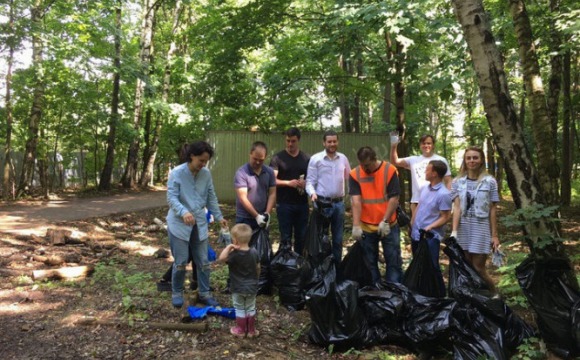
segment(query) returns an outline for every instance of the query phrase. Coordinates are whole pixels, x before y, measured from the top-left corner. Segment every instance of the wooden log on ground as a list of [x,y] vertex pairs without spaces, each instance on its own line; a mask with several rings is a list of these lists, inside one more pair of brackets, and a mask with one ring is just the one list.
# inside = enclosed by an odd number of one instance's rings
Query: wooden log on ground
[[71,236],[72,232],[68,230],[54,229],[48,229],[46,235],[46,237],[50,239],[52,245],[65,245],[66,243],[66,237]]
[[94,267],[90,265],[85,266],[67,267],[56,269],[34,270],[33,273],[33,280],[54,279],[60,280],[61,279],[74,279],[83,278],[90,275],[94,271]]
[[10,277],[25,276],[30,276],[30,270],[25,270],[5,269],[0,269],[0,276]]
[[131,324],[127,321],[100,319],[93,317],[84,317],[76,322],[77,325],[95,325],[118,326],[122,325],[164,330],[177,331],[183,331],[204,332],[208,330],[208,324],[206,321],[193,323],[176,323],[154,322],[132,322]]

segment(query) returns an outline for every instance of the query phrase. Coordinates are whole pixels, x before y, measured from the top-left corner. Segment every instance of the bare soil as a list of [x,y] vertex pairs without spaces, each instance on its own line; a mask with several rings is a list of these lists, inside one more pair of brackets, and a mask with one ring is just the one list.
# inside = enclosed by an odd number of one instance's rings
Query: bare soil
[[[148,323],[180,324],[187,319],[185,311],[174,309],[171,305],[170,293],[157,291],[156,282],[171,264],[171,258],[158,257],[159,249],[169,250],[166,232],[152,221],[156,218],[164,220],[168,208],[164,206],[148,210],[130,211],[79,220],[70,220],[49,224],[56,229],[63,228],[72,230],[65,245],[56,246],[45,236],[0,233],[0,352],[3,359],[152,359],[157,358],[196,359],[262,358],[275,359],[385,359],[389,358],[414,359],[415,355],[403,348],[392,346],[380,346],[362,350],[352,350],[346,353],[334,353],[308,342],[307,336],[310,320],[308,310],[293,312],[280,305],[277,296],[258,296],[260,337],[252,339],[233,338],[228,332],[234,321],[212,315],[203,320],[209,330],[202,332],[154,329]],[[96,268],[92,276],[78,280],[33,281],[31,274],[33,270],[73,266],[90,265]],[[564,211],[563,229],[578,272],[578,241],[580,237],[580,208],[569,208]],[[223,265],[214,265],[211,280],[215,296],[222,305],[229,307],[231,303],[230,296],[219,291],[225,287],[225,269]],[[80,325],[78,321],[88,317],[115,321],[117,325]],[[535,326],[532,311],[517,306],[513,309]],[[233,222],[235,209],[233,205],[223,205],[222,209],[227,219]],[[279,240],[275,218],[271,226],[271,236],[275,250]],[[50,266],[40,260],[51,257],[66,260],[62,265]],[[218,255],[223,246],[216,244],[217,232],[212,228],[210,242]],[[504,251],[526,251],[524,246],[515,243]],[[519,238],[520,234],[504,229],[505,238]],[[410,256],[410,247],[406,242],[403,251],[406,264]],[[195,292],[187,291],[188,303],[195,303]],[[502,202],[502,212],[510,213],[510,205]],[[446,258],[442,255],[442,263],[446,266]]]

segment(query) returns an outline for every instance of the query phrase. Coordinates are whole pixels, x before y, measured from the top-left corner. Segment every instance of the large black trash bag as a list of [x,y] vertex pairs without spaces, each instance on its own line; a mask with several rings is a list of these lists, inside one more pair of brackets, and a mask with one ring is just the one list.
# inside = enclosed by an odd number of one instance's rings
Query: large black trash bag
[[423,296],[408,289],[403,284],[399,284],[383,282],[381,288],[389,287],[392,291],[396,289],[402,296],[404,300],[404,308],[402,326],[403,332],[412,345],[411,349],[422,353],[427,352],[434,354],[438,353],[443,350],[451,351],[450,335],[453,329],[453,325],[452,312],[457,304],[455,300],[451,299],[433,298]]
[[505,351],[504,338],[503,333],[499,326],[493,322],[490,318],[485,317],[479,310],[467,304],[459,304],[454,308],[452,316],[454,324],[451,339],[453,346],[453,358],[457,360],[497,359],[498,360],[509,359],[509,355]]
[[525,339],[536,336],[534,328],[528,324],[520,317],[511,310],[503,300],[490,297],[489,291],[481,290],[472,290],[465,287],[454,289],[454,294],[457,301],[461,304],[467,304],[475,308],[480,311],[482,315],[497,325],[502,332],[504,343],[504,350],[509,356],[517,351],[518,346],[522,344]]
[[361,289],[359,292],[358,303],[360,308],[364,315],[369,328],[369,335],[371,343],[396,345],[407,348],[412,349],[412,343],[405,335],[402,327],[404,308],[404,299],[402,295],[398,290],[392,291],[388,289],[380,289],[370,286]]
[[426,233],[421,229],[421,235],[416,253],[413,258],[403,277],[403,284],[409,288],[410,290],[427,297],[441,298],[445,297],[445,288],[443,278],[441,272],[436,269],[435,264],[433,264],[427,242],[430,233]]
[[452,347],[449,338],[452,328],[451,313],[456,303],[453,299],[428,298],[412,292],[402,284],[392,283],[383,281],[374,288],[366,287],[359,292],[359,303],[369,325],[369,331],[374,343],[391,344],[402,346],[410,350],[418,352],[439,352],[441,349],[451,351]]
[[337,282],[335,266],[332,257],[328,256],[322,265],[325,270],[323,280],[306,294],[306,301],[311,317],[311,325],[308,335],[311,342],[326,347],[332,344],[339,351],[351,348],[360,348],[368,344],[369,340],[366,321],[358,306],[358,283],[350,281]]
[[300,310],[304,308],[305,302],[304,292],[301,287],[301,278],[304,265],[304,258],[292,250],[288,244],[284,244],[278,251],[273,258],[270,265],[274,284],[278,289],[280,302],[289,309],[294,310]]
[[448,287],[449,295],[453,298],[453,289],[457,288],[466,287],[473,290],[490,290],[489,287],[474,268],[466,260],[463,250],[454,237],[450,237],[444,240],[446,247],[442,250],[449,258],[449,274]]
[[272,249],[269,237],[269,232],[267,228],[260,227],[252,233],[252,237],[250,242],[250,246],[256,249],[259,255],[261,268],[258,285],[258,295],[272,295],[272,279],[270,263],[272,256]]
[[347,280],[356,281],[360,288],[373,285],[372,276],[369,263],[364,254],[361,242],[357,241],[353,246],[349,248],[348,252],[339,265],[338,275],[339,273],[339,280]]
[[331,245],[328,234],[329,219],[322,215],[318,209],[314,208],[310,216],[305,238],[303,254],[305,261],[302,277],[301,285],[303,290],[307,291],[317,284],[322,281],[325,270],[321,267],[327,257],[332,256]]
[[330,240],[328,235],[328,231],[330,223],[328,218],[321,214],[320,210],[315,207],[309,216],[309,220],[304,241],[303,256],[308,259],[317,259],[321,264],[327,256],[330,255],[332,250]]
[[571,358],[580,356],[580,293],[573,269],[567,259],[560,258],[540,259],[532,255],[522,262],[516,269],[516,276],[525,296],[537,315],[536,321],[541,335],[550,350],[562,358]]

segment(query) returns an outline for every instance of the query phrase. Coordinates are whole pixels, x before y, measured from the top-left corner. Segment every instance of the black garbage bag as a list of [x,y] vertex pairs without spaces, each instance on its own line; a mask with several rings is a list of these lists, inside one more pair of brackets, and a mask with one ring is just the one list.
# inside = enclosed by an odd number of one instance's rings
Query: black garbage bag
[[282,246],[274,256],[270,264],[274,285],[278,288],[278,292],[281,304],[292,310],[300,310],[304,308],[305,302],[304,292],[301,287],[301,278],[304,267],[304,258],[292,251],[291,246],[287,244]]
[[250,242],[250,246],[256,249],[259,255],[261,269],[258,284],[258,295],[272,295],[272,277],[270,264],[272,256],[272,249],[269,237],[269,232],[267,228],[260,227],[254,231]]
[[411,341],[405,336],[402,326],[404,319],[404,299],[402,295],[399,291],[393,291],[386,289],[379,289],[370,286],[360,289],[358,300],[359,307],[364,315],[369,328],[369,336],[371,344],[376,344],[395,345],[411,349],[413,348]]
[[495,359],[499,360],[509,359],[508,355],[505,351],[504,339],[502,331],[491,319],[486,317],[477,309],[467,304],[458,304],[453,311],[452,317],[454,324],[451,339],[453,346],[453,355],[454,359],[461,360]]
[[536,321],[541,335],[550,350],[562,358],[571,358],[580,356],[580,292],[576,278],[568,260],[561,258],[539,259],[532,255],[522,262],[516,269],[516,274],[520,286],[529,303],[535,311],[537,315]]
[[456,288],[466,287],[473,290],[481,289],[484,290],[490,290],[488,286],[478,273],[466,260],[463,250],[454,237],[450,237],[444,240],[446,247],[442,250],[449,258],[449,271],[448,288],[449,294],[452,298],[454,296],[453,291]]
[[304,268],[302,272],[301,288],[306,292],[323,280],[323,275],[327,271],[321,267],[327,257],[332,256],[331,243],[328,234],[329,219],[321,214],[319,210],[315,207],[310,215],[304,243],[303,255],[305,260]]
[[405,272],[403,278],[403,284],[409,288],[410,290],[427,297],[441,298],[445,297],[445,286],[441,272],[435,266],[432,261],[427,242],[429,233],[421,232],[421,236],[417,250],[409,266]]
[[391,344],[401,346],[413,351],[422,353],[426,351],[433,354],[446,350],[451,351],[452,347],[449,339],[453,326],[451,314],[457,302],[451,299],[430,298],[412,292],[402,284],[392,283],[383,281],[375,288],[363,288],[359,294],[359,303],[367,320],[370,335],[374,343]]
[[451,344],[449,340],[454,327],[452,312],[457,305],[456,301],[452,299],[432,298],[424,297],[418,294],[413,294],[414,301],[408,302],[405,320],[403,323],[403,330],[408,339],[410,339],[414,346],[414,350],[421,352],[427,351],[434,354],[438,353],[442,350],[451,350]]
[[336,282],[336,272],[332,257],[330,256],[325,259],[322,267],[326,270],[322,281],[308,292],[306,296],[306,301],[311,317],[311,326],[308,333],[309,340],[313,343],[326,347],[332,344],[336,350],[345,350],[351,348],[361,348],[369,343],[366,320],[358,306],[358,283],[351,281]]
[[517,350],[518,346],[522,344],[525,339],[536,336],[534,328],[525,322],[522,318],[515,314],[503,300],[490,297],[490,292],[485,290],[472,290],[465,287],[454,289],[455,298],[461,305],[465,304],[473,307],[480,311],[482,315],[494,323],[502,332],[504,351],[507,355],[513,355]]
[[318,259],[321,264],[327,256],[330,255],[332,250],[329,236],[328,235],[329,223],[330,225],[329,219],[322,215],[319,209],[315,207],[309,216],[309,220],[304,241],[303,254],[302,254],[305,258]]
[[372,276],[369,263],[364,255],[361,242],[357,241],[354,245],[349,248],[348,252],[339,265],[339,280],[347,280],[356,281],[360,288],[373,285]]

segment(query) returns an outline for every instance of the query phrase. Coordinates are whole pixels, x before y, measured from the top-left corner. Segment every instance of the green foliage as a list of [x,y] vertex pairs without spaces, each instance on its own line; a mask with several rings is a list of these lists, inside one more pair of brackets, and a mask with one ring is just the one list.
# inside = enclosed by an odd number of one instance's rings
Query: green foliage
[[512,359],[528,360],[545,359],[548,355],[545,344],[541,339],[534,337],[523,340],[525,341],[518,347],[518,353],[513,356]]
[[[512,213],[501,218],[502,223],[508,227],[522,227],[540,220],[552,222],[557,222],[560,220],[552,215],[558,208],[558,206],[547,206],[540,204],[534,204],[525,208],[517,209]],[[541,249],[562,239],[558,238],[547,232],[547,234],[528,234],[533,240],[538,239],[534,243],[534,247]]]
[[507,256],[507,265],[501,267],[497,270],[501,275],[499,282],[497,285],[500,290],[500,292],[510,306],[518,306],[524,308],[528,308],[527,300],[520,287],[515,274],[516,267],[524,260],[528,253],[510,251],[506,252]]
[[108,264],[98,263],[95,267],[95,271],[92,277],[91,283],[104,283],[109,284],[112,289],[120,293],[121,299],[121,307],[124,314],[128,316],[130,320],[138,319],[143,320],[148,317],[147,313],[143,310],[150,304],[150,299],[155,297],[156,289],[155,289],[151,274],[139,272],[129,274],[123,270],[118,268],[114,262]]

